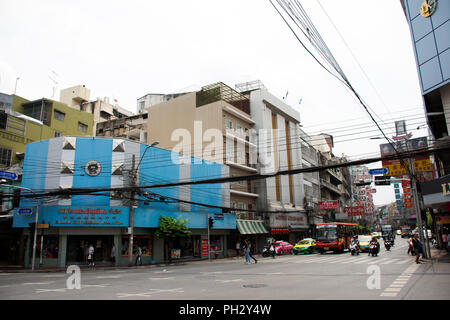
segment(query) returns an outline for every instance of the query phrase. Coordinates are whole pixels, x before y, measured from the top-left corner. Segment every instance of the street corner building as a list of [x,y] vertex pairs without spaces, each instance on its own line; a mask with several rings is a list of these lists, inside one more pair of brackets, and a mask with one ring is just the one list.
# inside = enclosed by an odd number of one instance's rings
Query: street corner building
[[[116,265],[127,265],[130,230],[130,189],[120,190],[132,185],[131,174],[136,173],[136,186],[146,186],[228,177],[230,169],[224,165],[190,157],[181,161],[182,156],[177,153],[124,139],[83,137],[60,137],[26,144],[22,183],[22,187],[32,190],[37,194],[66,189],[88,188],[90,193],[76,194],[68,192],[60,195],[33,197],[31,191],[22,191],[20,206],[14,211],[13,228],[23,228],[25,268],[31,266],[36,216],[37,211],[37,227],[36,264],[45,267],[64,267],[71,264],[86,265],[89,247],[94,247],[94,257],[96,265],[110,265],[115,255]],[[133,208],[134,247],[141,246],[143,264],[165,262],[168,254],[179,259],[204,259],[208,257],[208,217],[214,218],[214,224],[210,231],[211,249],[216,257],[227,256],[227,237],[236,227],[236,216],[221,209],[230,207],[229,183],[217,184],[205,184],[139,189]],[[188,237],[176,240],[172,252],[166,253],[165,239],[160,239],[155,236],[160,216],[187,219],[187,226],[192,233]]]

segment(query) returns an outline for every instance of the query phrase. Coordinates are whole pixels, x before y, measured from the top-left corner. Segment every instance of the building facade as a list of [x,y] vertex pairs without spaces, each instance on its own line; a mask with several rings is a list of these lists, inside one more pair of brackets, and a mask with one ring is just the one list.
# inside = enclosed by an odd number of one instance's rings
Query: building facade
[[[134,161],[138,185],[143,186],[197,179],[206,175],[211,178],[228,177],[228,168],[224,165],[191,158],[182,164],[177,163],[180,154],[124,139],[106,138],[61,137],[27,144],[24,163],[22,186],[38,192],[61,190],[73,188],[89,188],[95,191],[84,194],[65,194],[37,198],[31,197],[22,197],[19,208],[14,212],[13,227],[23,231],[25,266],[30,267],[33,245],[32,226],[38,207],[38,239],[36,265],[41,261],[43,266],[53,266],[64,267],[69,264],[86,264],[88,246],[94,246],[96,264],[111,264],[111,252],[114,248],[117,265],[127,265],[128,253],[131,196],[128,191],[121,191],[120,188],[129,186]],[[227,238],[231,230],[237,229],[235,215],[223,212],[222,208],[228,206],[229,200],[223,194],[227,187],[218,184],[140,189],[134,209],[134,244],[143,248],[143,263],[165,262],[165,241],[154,236],[160,216],[188,219],[187,226],[192,232],[190,237],[179,239],[175,243],[181,258],[193,258],[204,259],[208,257],[207,235],[208,231],[208,217],[214,218],[214,225],[211,230],[211,249],[219,256],[227,256]],[[112,190],[96,192],[99,188]],[[187,198],[191,199],[186,202],[179,201]]]
[[60,101],[75,109],[89,113],[93,115],[94,125],[93,130],[88,134],[95,135],[96,133],[96,125],[100,122],[128,117],[133,115],[133,113],[121,107],[116,103],[114,104],[110,103],[109,98],[105,97],[104,99],[98,98],[95,100],[90,101],[90,90],[83,85],[79,85],[61,90],[60,95]]

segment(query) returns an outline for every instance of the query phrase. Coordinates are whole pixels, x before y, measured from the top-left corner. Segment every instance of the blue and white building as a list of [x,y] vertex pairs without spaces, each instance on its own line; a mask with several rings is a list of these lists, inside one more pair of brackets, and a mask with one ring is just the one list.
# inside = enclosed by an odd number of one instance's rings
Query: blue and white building
[[[141,186],[225,177],[229,177],[229,168],[223,165],[192,158],[180,164],[180,154],[124,139],[84,137],[60,137],[27,144],[24,162],[22,186],[36,193],[72,188],[110,189],[130,186],[132,166],[134,156],[137,175],[137,184]],[[115,251],[117,265],[126,265],[128,261],[128,250],[130,219],[130,193],[118,190],[67,196],[49,196],[37,199],[22,197],[19,208],[14,213],[13,228],[23,228],[27,243],[25,253],[25,265],[30,267],[33,244],[33,232],[30,226],[35,220],[36,206],[39,205],[36,264],[40,262],[45,266],[62,266],[86,263],[88,246],[94,245],[97,264],[109,264],[111,260],[111,250]],[[215,218],[211,234],[211,247],[220,257],[227,254],[227,234],[236,228],[235,214],[223,213],[221,207],[230,208],[229,184],[206,184],[142,189],[134,210],[134,243],[144,248],[144,263],[164,262],[164,240],[154,237],[160,215],[188,219],[187,225],[192,232],[190,237],[179,240],[174,246],[182,251],[180,257],[207,258],[207,249],[203,248],[207,243],[208,217]],[[208,207],[192,204],[196,202],[216,207]],[[22,191],[23,196],[28,191]]]

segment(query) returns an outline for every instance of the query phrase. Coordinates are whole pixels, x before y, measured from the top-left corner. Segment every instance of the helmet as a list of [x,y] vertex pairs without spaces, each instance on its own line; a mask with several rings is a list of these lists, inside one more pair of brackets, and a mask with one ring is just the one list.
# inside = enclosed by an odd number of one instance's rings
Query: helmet
[[353,238],[354,239],[356,240],[358,237],[357,235],[354,235]]

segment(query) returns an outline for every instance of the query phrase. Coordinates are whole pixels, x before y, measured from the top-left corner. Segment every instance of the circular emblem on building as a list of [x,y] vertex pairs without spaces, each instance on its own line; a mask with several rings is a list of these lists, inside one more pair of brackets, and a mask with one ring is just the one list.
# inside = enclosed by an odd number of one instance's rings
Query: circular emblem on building
[[101,166],[99,162],[95,160],[88,161],[85,165],[84,169],[87,175],[88,174],[90,176],[97,176],[101,171]]
[[436,8],[436,4],[437,0],[425,0],[422,4],[420,10],[420,14],[424,17],[428,17],[432,15],[435,12]]

